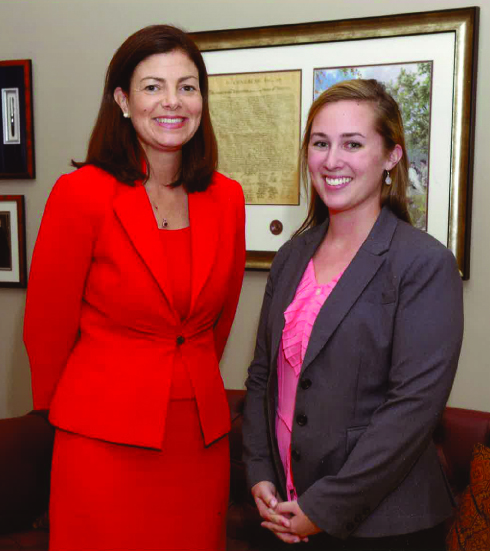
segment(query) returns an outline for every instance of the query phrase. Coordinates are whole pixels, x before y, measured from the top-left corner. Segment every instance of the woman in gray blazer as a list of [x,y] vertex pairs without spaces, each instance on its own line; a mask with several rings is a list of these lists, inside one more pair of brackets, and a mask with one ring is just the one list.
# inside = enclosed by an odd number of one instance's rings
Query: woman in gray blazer
[[303,173],[312,181],[312,196],[308,217],[294,237],[279,250],[272,265],[264,297],[254,358],[249,369],[244,422],[244,451],[249,483],[264,525],[285,543],[308,542],[300,547],[320,549],[444,549],[443,521],[452,513],[453,499],[439,462],[432,437],[451,390],[459,356],[463,331],[462,284],[453,254],[431,236],[411,226],[407,205],[408,166],[401,115],[397,104],[375,80],[352,80],[332,86],[315,101],[309,112],[302,148]]

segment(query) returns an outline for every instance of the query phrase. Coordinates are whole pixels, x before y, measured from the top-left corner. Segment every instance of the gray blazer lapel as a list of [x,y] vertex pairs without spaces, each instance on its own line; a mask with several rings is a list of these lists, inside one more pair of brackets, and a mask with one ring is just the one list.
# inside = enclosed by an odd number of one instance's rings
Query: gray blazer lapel
[[384,207],[381,212],[375,224],[367,238],[337,284],[321,309],[314,324],[302,368],[302,372],[308,367],[326,344],[335,330],[358,299],[368,284],[375,275],[384,261],[384,254],[389,248],[398,220],[388,207]]
[[276,283],[277,287],[271,307],[271,311],[275,317],[272,323],[271,354],[272,365],[276,365],[275,361],[277,356],[284,326],[284,312],[292,301],[308,263],[325,236],[328,226],[328,219],[326,222],[293,240],[292,245],[292,250],[280,274],[280,280]]
[[[277,389],[277,357],[284,327],[284,312],[292,301],[296,292],[297,287],[311,258],[324,237],[328,226],[328,220],[321,225],[294,239],[291,243],[291,249],[284,266],[280,271],[274,283],[274,294],[270,310],[271,322],[271,370],[268,383],[268,413],[269,430],[271,435],[275,434],[276,403]],[[276,440],[273,438],[272,454],[278,475],[282,497],[286,500],[286,481]]]

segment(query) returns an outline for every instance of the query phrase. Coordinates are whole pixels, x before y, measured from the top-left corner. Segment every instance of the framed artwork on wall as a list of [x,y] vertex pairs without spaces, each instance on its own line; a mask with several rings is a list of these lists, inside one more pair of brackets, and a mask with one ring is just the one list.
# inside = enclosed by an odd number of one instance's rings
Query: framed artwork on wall
[[0,61],[0,112],[1,122],[0,127],[1,131],[0,146],[0,179],[35,179],[34,134],[32,82],[32,65],[31,60],[16,60],[14,61]]
[[0,195],[0,287],[9,287],[26,288],[27,282],[26,245],[25,232],[25,211],[24,196],[20,195]]
[[427,231],[453,251],[463,278],[469,278],[469,250],[470,228],[479,7],[292,25],[191,33],[203,53],[210,78],[210,109],[220,148],[220,170],[239,181],[244,189],[247,206],[247,269],[269,269],[276,251],[303,222],[308,208],[308,192],[300,182],[298,163],[300,142],[309,107],[316,96],[333,83],[349,78],[375,78],[382,81],[401,106],[408,138],[411,182],[410,197],[412,217],[418,227]]

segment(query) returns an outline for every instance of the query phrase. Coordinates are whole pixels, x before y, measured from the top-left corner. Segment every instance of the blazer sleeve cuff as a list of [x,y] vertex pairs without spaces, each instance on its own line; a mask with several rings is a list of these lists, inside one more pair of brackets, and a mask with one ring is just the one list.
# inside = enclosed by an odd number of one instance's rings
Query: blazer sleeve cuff
[[313,486],[298,498],[298,503],[303,513],[322,530],[330,535],[340,539],[347,539],[371,513],[372,509],[368,502],[357,506],[357,510],[347,517],[343,507],[337,506],[333,503],[326,504],[313,485]]
[[251,467],[248,463],[246,466],[246,472],[247,486],[249,490],[258,483],[264,481],[270,481],[280,492],[280,485],[276,475],[274,469],[264,464],[255,464]]

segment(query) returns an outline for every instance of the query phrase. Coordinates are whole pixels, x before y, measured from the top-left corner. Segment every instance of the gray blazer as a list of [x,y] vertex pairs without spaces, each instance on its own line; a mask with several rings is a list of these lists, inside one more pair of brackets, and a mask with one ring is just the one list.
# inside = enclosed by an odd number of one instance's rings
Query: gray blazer
[[[313,328],[298,384],[291,447],[293,477],[302,511],[323,530],[336,537],[378,537],[406,533],[432,527],[452,514],[453,499],[440,465],[432,436],[450,393],[458,361],[463,333],[462,282],[452,253],[432,237],[398,219],[388,208],[384,207],[368,237],[322,307]],[[272,481],[285,498],[285,478],[275,439],[275,417],[277,393],[277,357],[284,324],[284,312],[292,300],[306,266],[328,230],[328,221],[285,243],[276,256],[267,283],[262,309],[254,358],[249,369],[244,420],[244,455],[250,487],[262,480]]]

